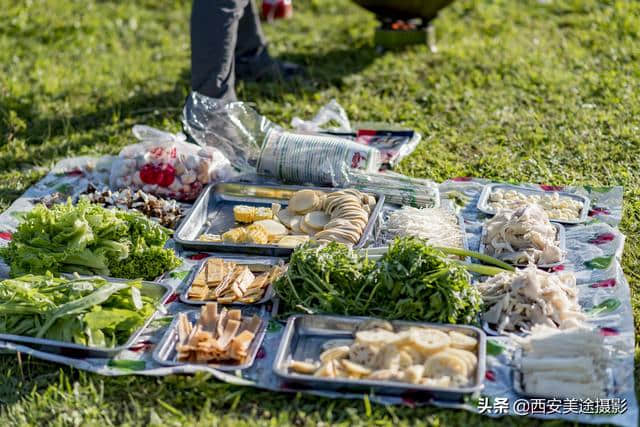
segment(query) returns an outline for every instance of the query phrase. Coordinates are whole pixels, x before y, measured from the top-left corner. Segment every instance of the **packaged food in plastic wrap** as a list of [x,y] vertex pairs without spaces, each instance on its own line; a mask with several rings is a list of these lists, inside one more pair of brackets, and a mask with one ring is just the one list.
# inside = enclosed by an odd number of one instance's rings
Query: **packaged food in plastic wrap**
[[112,163],[110,178],[110,187],[114,189],[127,188],[134,190],[140,189],[146,192],[167,198],[171,198],[182,201],[193,201],[207,184],[227,178],[233,174],[233,170],[228,160],[222,152],[212,147],[202,147],[186,142],[185,134],[174,134],[165,132],[146,126],[137,125],[133,127],[133,134],[142,142],[122,148],[118,158]]
[[291,183],[325,185],[342,185],[347,179],[346,173],[353,169],[364,173],[377,171],[380,166],[380,152],[374,147],[366,146],[338,136],[286,131],[259,114],[247,104],[240,102],[225,103],[194,92],[189,97],[184,109],[183,123],[186,130],[199,145],[217,147],[226,154],[234,167],[244,172],[253,172],[278,178]]
[[422,208],[427,207],[432,208],[440,206],[440,195],[438,185],[433,181],[426,179],[412,178],[396,173],[388,171],[381,173],[366,173],[356,170],[350,170],[344,174],[346,178],[342,185],[348,187],[352,187],[365,192],[377,192],[385,194],[385,203],[410,206]]
[[254,172],[260,153],[260,149],[267,132],[273,128],[279,128],[275,124],[254,110],[249,104],[241,102],[226,102],[203,95],[193,91],[187,99],[183,112],[183,123],[185,131],[191,136],[198,145],[205,147],[213,147],[221,151],[229,160],[234,167],[243,172]]
[[288,182],[340,186],[347,182],[350,171],[359,171],[366,174],[378,171],[380,163],[380,154],[377,149],[361,145],[345,139],[331,136],[288,132],[272,129],[266,137],[262,148],[257,166],[257,173],[264,175],[273,176]]
[[296,131],[312,132],[328,134],[347,139],[378,149],[382,157],[381,170],[392,169],[404,158],[413,152],[423,137],[419,132],[399,126],[382,123],[357,123],[352,126],[345,109],[334,99],[323,106],[313,118],[307,121],[295,116],[291,121],[291,125]]

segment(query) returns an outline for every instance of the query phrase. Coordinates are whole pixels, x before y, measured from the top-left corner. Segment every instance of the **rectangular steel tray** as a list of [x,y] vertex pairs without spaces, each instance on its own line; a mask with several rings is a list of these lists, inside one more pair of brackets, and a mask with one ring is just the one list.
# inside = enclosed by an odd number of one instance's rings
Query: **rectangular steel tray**
[[[174,234],[174,240],[183,247],[206,252],[228,252],[254,254],[273,256],[288,256],[293,252],[293,248],[286,248],[275,245],[240,244],[219,242],[205,242],[196,240],[202,233],[220,234],[236,226],[233,214],[233,206],[240,204],[254,206],[270,207],[272,203],[278,203],[286,208],[289,197],[296,191],[302,189],[313,189],[328,192],[337,191],[341,188],[329,188],[294,186],[281,186],[260,184],[230,183],[213,184],[205,188]],[[358,248],[363,246],[372,232],[375,223],[384,203],[384,195],[376,194],[377,202],[359,241],[354,247]]]
[[486,366],[486,335],[479,329],[471,326],[399,321],[391,321],[392,325],[400,327],[420,326],[446,330],[457,330],[473,334],[478,340],[477,356],[478,360],[474,384],[468,387],[456,388],[442,388],[389,381],[364,380],[323,378],[289,372],[288,363],[293,360],[317,359],[321,352],[323,343],[332,339],[347,339],[352,338],[357,325],[370,318],[364,317],[350,317],[323,315],[296,315],[289,318],[273,365],[274,372],[283,380],[306,388],[344,390],[368,392],[372,391],[380,394],[395,395],[416,392],[442,400],[460,400],[466,395],[474,393],[482,389]]
[[[556,237],[556,241],[562,250],[566,250],[566,239],[565,228],[560,224],[556,222],[551,223],[556,227],[557,232]],[[486,255],[486,244],[483,242],[487,232],[486,222],[482,227],[482,230],[480,240],[479,252]],[[542,268],[548,268],[556,266],[561,264],[566,260],[563,260],[558,262],[549,264],[537,264],[537,267]],[[514,266],[519,267],[526,267],[528,264],[518,263],[513,263]],[[510,261],[504,261],[508,263]]]
[[[238,264],[252,266],[274,266],[284,261],[282,258],[270,257],[253,257],[224,255],[217,255],[202,259],[195,270],[188,277],[189,285],[180,295],[180,301],[187,304],[196,305],[204,305],[208,302],[213,302],[206,300],[197,300],[189,299],[188,294],[193,281],[197,275],[202,269],[207,261],[212,258],[218,258],[234,262]],[[220,304],[226,306],[240,306],[257,305],[265,303],[272,299],[274,295],[274,291],[271,283],[267,288],[263,297],[258,301],[252,304],[248,304],[237,302],[229,304]]]
[[[50,353],[73,357],[109,358],[124,350],[134,345],[142,333],[156,316],[158,312],[157,309],[144,323],[140,328],[136,330],[124,344],[111,348],[89,346],[68,342],[10,334],[0,334],[0,340],[21,343],[33,348]],[[156,306],[164,305],[173,291],[167,286],[163,284],[154,282],[144,281],[142,283],[141,295],[157,296]],[[122,279],[106,278],[109,282],[121,283],[131,281]],[[100,276],[90,276],[93,277],[102,277]]]
[[[490,215],[496,214],[496,210],[488,206],[488,200],[489,196],[494,189],[513,190],[528,195],[547,195],[551,192],[514,185],[506,184],[498,184],[494,183],[485,185],[477,203],[477,207],[480,211]],[[557,193],[561,196],[570,198],[579,201],[583,205],[580,218],[576,220],[571,220],[550,218],[551,221],[566,224],[579,224],[587,220],[590,206],[590,199],[584,196],[566,192],[558,191]]]
[[[152,355],[153,360],[159,364],[166,366],[178,366],[198,363],[183,362],[176,359],[176,354],[175,347],[178,341],[178,322],[179,318],[177,314],[156,347]],[[240,364],[219,364],[213,363],[205,365],[212,368],[225,371],[231,371],[245,369],[253,365],[258,351],[264,338],[266,332],[267,322],[261,319],[261,324],[256,335],[249,348],[247,357],[244,363]],[[194,322],[198,320],[201,312],[197,310],[193,310],[186,313],[190,322]]]

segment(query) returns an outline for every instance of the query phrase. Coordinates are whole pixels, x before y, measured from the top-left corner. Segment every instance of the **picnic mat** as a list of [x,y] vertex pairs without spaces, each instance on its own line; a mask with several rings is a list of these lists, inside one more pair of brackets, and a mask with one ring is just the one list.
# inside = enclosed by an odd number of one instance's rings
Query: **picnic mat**
[[[613,347],[616,355],[609,366],[614,380],[613,393],[605,399],[524,399],[514,391],[512,361],[514,346],[507,337],[489,337],[487,343],[487,364],[483,390],[479,396],[470,397],[461,403],[422,398],[419,394],[400,396],[370,395],[369,400],[383,404],[429,405],[467,410],[495,417],[506,415],[525,415],[538,418],[597,424],[607,423],[628,426],[638,426],[638,407],[634,390],[634,359],[635,337],[629,285],[625,278],[620,263],[626,237],[616,228],[621,219],[623,192],[621,187],[552,187],[526,184],[526,186],[547,191],[568,191],[587,196],[592,200],[588,221],[580,225],[566,226],[567,261],[552,269],[574,271],[580,290],[580,304],[590,316],[590,322],[599,328],[607,344]],[[43,352],[15,343],[0,341],[0,349],[28,354],[38,358],[105,375],[146,375],[161,376],[180,373],[208,372],[220,381],[281,392],[303,392],[333,398],[363,399],[363,394],[313,390],[299,390],[281,382],[272,372],[272,366],[285,324],[276,320],[277,300],[256,308],[268,324],[266,334],[253,366],[242,371],[224,372],[204,366],[191,364],[163,367],[153,360],[153,351],[175,314],[195,308],[181,303],[177,297],[188,284],[188,277],[198,263],[206,254],[183,251],[170,242],[184,260],[180,267],[164,275],[161,281],[173,290],[164,310],[147,328],[136,344],[111,359],[78,359]],[[108,174],[109,158],[84,157],[63,160],[44,178],[29,189],[0,216],[0,244],[7,244],[19,221],[19,212],[28,211],[39,198],[57,191],[72,196],[82,193],[89,182],[101,183]],[[456,178],[440,184],[441,203],[456,210],[464,217],[470,250],[477,250],[480,241],[481,223],[487,216],[476,209],[476,204],[484,185],[490,181],[468,178]],[[0,276],[7,277],[8,266],[0,264]]]

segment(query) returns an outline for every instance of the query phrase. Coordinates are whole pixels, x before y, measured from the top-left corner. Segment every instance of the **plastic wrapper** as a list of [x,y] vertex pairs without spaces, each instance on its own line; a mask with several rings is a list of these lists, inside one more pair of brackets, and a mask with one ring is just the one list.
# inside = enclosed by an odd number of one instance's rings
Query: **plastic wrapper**
[[345,110],[334,98],[319,110],[317,114],[310,120],[306,121],[298,117],[294,117],[291,122],[291,126],[298,131],[324,133],[344,138],[378,149],[382,158],[381,170],[392,169],[404,158],[413,152],[423,137],[419,132],[397,126],[384,123],[359,123],[352,126]]
[[357,188],[362,191],[369,192],[377,192],[385,194],[385,202],[400,205],[406,205],[420,208],[429,207],[440,207],[440,199],[438,186],[435,182],[426,179],[412,178],[399,174],[391,172],[377,173],[364,173],[361,171],[351,169],[344,172],[345,179],[341,186]]
[[333,136],[287,132],[274,129],[267,135],[261,151],[257,167],[257,173],[264,175],[273,176],[287,182],[307,184],[342,186],[349,181],[349,176],[351,172],[363,174],[372,173],[378,170],[380,163],[380,154],[377,149],[361,145],[345,139]]
[[201,147],[186,142],[186,135],[168,133],[146,126],[137,125],[133,127],[133,134],[142,142],[122,148],[118,158],[111,164],[110,185],[112,189],[129,188],[134,191],[139,189],[162,197],[185,201],[193,201],[206,185],[226,178],[234,173],[228,160],[222,152],[212,147]]
[[226,154],[234,167],[244,172],[253,172],[274,177],[290,183],[340,186],[348,180],[346,174],[351,170],[367,173],[376,171],[380,168],[381,155],[375,147],[366,146],[338,136],[286,131],[259,114],[247,104],[240,102],[227,103],[193,92],[188,99],[184,109],[183,122],[186,130],[199,145],[218,148]]
[[269,130],[279,127],[245,103],[241,102],[226,103],[218,99],[211,98],[193,91],[187,99],[183,112],[183,123],[185,131],[200,145],[206,147],[214,147],[224,153],[234,167],[243,172],[249,172],[254,171],[259,157],[262,144]]
[[[306,121],[296,116],[291,120],[291,126],[298,131],[313,132],[319,132],[325,129],[337,132],[351,132],[352,130],[350,122],[346,112],[342,106],[333,98],[331,101],[321,108],[315,116],[311,120]],[[338,127],[327,128],[324,126],[335,123]]]

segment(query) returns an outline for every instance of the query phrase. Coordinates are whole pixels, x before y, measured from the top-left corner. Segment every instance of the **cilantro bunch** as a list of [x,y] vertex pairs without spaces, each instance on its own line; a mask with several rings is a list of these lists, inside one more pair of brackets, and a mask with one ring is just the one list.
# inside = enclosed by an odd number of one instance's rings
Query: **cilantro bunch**
[[[359,316],[371,316],[380,318],[449,323],[474,323],[481,309],[482,299],[476,288],[471,284],[470,275],[467,271],[469,267],[449,258],[443,251],[429,246],[422,240],[410,237],[403,237],[395,240],[384,254],[375,261],[348,249],[343,244],[331,243],[323,247],[318,247],[308,244],[294,251],[286,273],[273,284],[283,303],[287,312],[309,312]],[[484,267],[489,271],[496,273],[490,268]]]

